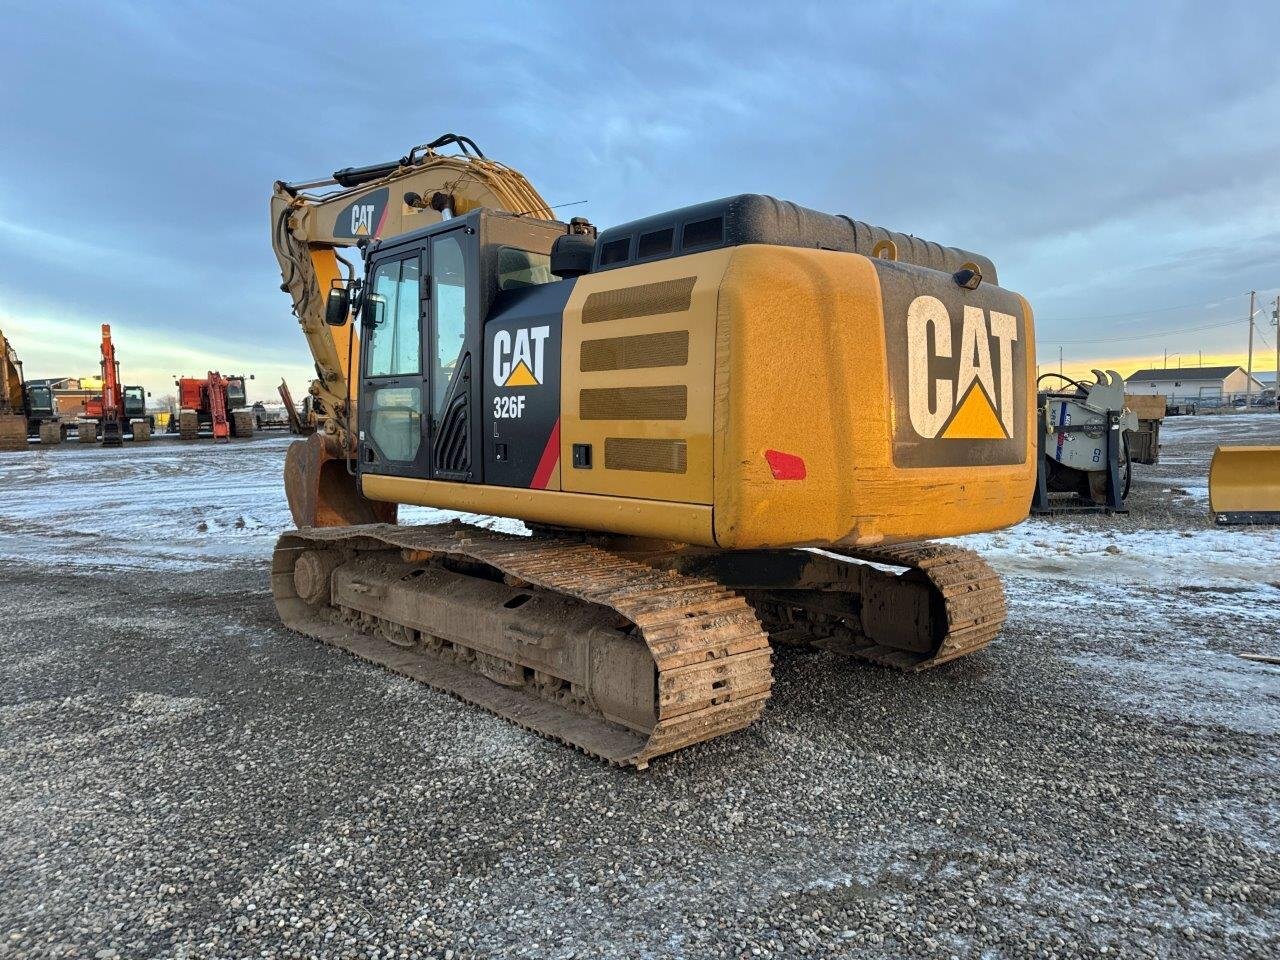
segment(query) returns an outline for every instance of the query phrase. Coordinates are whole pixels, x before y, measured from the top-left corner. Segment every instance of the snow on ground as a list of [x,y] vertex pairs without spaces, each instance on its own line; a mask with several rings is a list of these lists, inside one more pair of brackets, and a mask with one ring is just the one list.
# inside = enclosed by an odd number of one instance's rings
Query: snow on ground
[[[293,436],[268,434],[251,440],[216,444],[207,439],[188,444],[168,437],[115,449],[71,443],[53,447],[32,446],[26,453],[0,454],[0,558],[45,559],[76,566],[163,570],[196,569],[221,563],[228,558],[268,558],[278,533],[293,526],[281,481],[284,452]],[[457,517],[515,532],[523,528],[518,522],[417,508],[401,509],[402,523],[432,523]]]
[[[259,956],[420,953],[497,956],[858,955],[1257,957],[1276,954],[1280,669],[1239,655],[1280,652],[1280,531],[1212,526],[1201,492],[1215,442],[1280,443],[1280,416],[1168,421],[1160,465],[1137,468],[1129,514],[1037,517],[1009,530],[959,539],[984,553],[1004,576],[1010,611],[1002,636],[986,650],[917,676],[870,668],[827,653],[779,650],[769,709],[752,729],[662,760],[642,776],[607,768],[454,701],[290,635],[278,624],[263,577],[276,534],[291,524],[279,478],[288,436],[218,445],[163,439],[118,450],[67,446],[0,455],[0,688],[0,887],[0,956],[40,956],[45,943],[75,943],[83,956]],[[410,510],[405,522],[447,519],[445,511]]]
[[1067,513],[1032,517],[1014,528],[952,540],[980,553],[1002,574],[1010,604],[1010,622],[1025,623],[1074,649],[1068,660],[1120,709],[1153,717],[1216,725],[1246,733],[1280,733],[1280,668],[1240,657],[1244,653],[1280,654],[1280,526],[1215,526],[1208,512],[1208,471],[1214,448],[1220,444],[1280,444],[1280,416],[1258,414],[1166,419],[1158,465],[1136,465],[1127,516]]
[[1020,525],[1003,531],[958,538],[951,541],[978,551],[1003,574],[1020,574],[1039,578],[1141,585],[1177,585],[1263,587],[1273,592],[1280,575],[1274,559],[1280,555],[1280,528],[1215,528],[1196,530],[1101,530],[1058,520],[1032,518]]
[[1208,471],[1214,448],[1220,444],[1280,444],[1280,416],[1258,414],[1168,418],[1164,421],[1158,465],[1135,464],[1128,516],[1065,513],[1031,518],[1013,528],[953,540],[980,552],[1003,574],[1083,584],[1109,584],[1148,587],[1218,588],[1269,597],[1276,595],[1280,574],[1274,559],[1280,555],[1280,527],[1215,526],[1208,512]]
[[[1267,442],[1258,440],[1259,432],[1274,432],[1274,417],[1269,411],[1247,414],[1233,414],[1169,417],[1162,422],[1161,431],[1162,441],[1174,448],[1185,447],[1186,441],[1195,438],[1211,441],[1216,444],[1231,444],[1255,442]],[[1165,451],[1160,453],[1163,460]]]
[[1162,447],[1158,466],[1137,465],[1135,480],[1141,484],[1146,476],[1150,482],[1163,484],[1159,492],[1168,495],[1190,497],[1207,515],[1208,507],[1208,466],[1214,447],[1221,445],[1280,444],[1280,417],[1274,417],[1267,413],[1189,417],[1175,417],[1164,420],[1161,429]]

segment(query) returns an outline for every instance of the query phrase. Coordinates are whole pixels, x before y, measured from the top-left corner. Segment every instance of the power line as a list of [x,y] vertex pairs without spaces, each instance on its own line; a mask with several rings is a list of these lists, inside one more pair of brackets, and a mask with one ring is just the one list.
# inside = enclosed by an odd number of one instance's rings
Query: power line
[[1156,313],[1160,313],[1192,308],[1208,308],[1220,305],[1223,301],[1247,295],[1242,293],[1235,295],[1229,295],[1207,303],[1193,303],[1143,310],[1139,310],[1107,315],[1098,315],[1067,317],[1036,317],[1037,323],[1068,322],[1092,320],[1118,319],[1128,317],[1138,317]]
[[1062,344],[1085,344],[1118,342],[1154,338],[1228,327],[1238,325],[1240,321],[1232,320],[1209,325],[1171,330],[1164,330],[1151,333],[1116,337],[1060,340],[1037,337],[1037,342],[1041,343]]

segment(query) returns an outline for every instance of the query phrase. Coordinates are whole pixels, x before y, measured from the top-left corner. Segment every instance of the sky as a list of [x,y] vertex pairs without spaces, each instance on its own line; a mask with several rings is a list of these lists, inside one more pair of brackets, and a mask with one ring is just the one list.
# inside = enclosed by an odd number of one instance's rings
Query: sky
[[1270,3],[667,3],[242,3],[9,1],[0,43],[0,262],[0,328],[13,339],[31,377],[96,374],[100,323],[111,323],[126,381],[171,393],[173,374],[254,373],[253,397],[269,398],[282,375],[302,394],[312,366],[269,245],[268,200],[273,180],[310,180],[342,167],[390,160],[445,132],[465,133],[488,154],[524,172],[547,200],[602,227],[719,196],[756,191],[980,252],[996,262],[1002,285],[1023,293],[1035,308],[1040,366],[1076,372],[1096,365],[1127,373],[1152,363],[1245,362],[1249,290],[1259,294],[1256,369],[1274,370],[1273,302],[1280,290],[1280,4]]

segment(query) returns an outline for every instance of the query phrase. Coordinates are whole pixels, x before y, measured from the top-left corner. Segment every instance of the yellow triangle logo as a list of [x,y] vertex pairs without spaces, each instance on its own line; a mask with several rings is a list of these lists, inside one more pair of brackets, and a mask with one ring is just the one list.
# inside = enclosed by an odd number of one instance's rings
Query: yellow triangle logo
[[536,386],[541,385],[522,359],[515,367],[503,385],[507,387]]
[[978,381],[974,380],[946,426],[940,434],[941,439],[1007,439],[1007,435],[998,417],[990,400]]

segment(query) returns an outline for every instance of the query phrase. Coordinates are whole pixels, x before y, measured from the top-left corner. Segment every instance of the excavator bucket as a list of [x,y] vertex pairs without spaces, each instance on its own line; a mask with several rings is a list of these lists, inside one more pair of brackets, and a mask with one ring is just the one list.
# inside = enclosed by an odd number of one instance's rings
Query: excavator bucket
[[1209,477],[1210,510],[1218,523],[1280,523],[1280,446],[1217,446],[1212,460]]
[[286,495],[293,518],[299,528],[347,526],[372,523],[396,523],[397,505],[367,500],[360,494],[346,456],[336,439],[316,432],[305,440],[294,441],[287,450],[284,474]]

